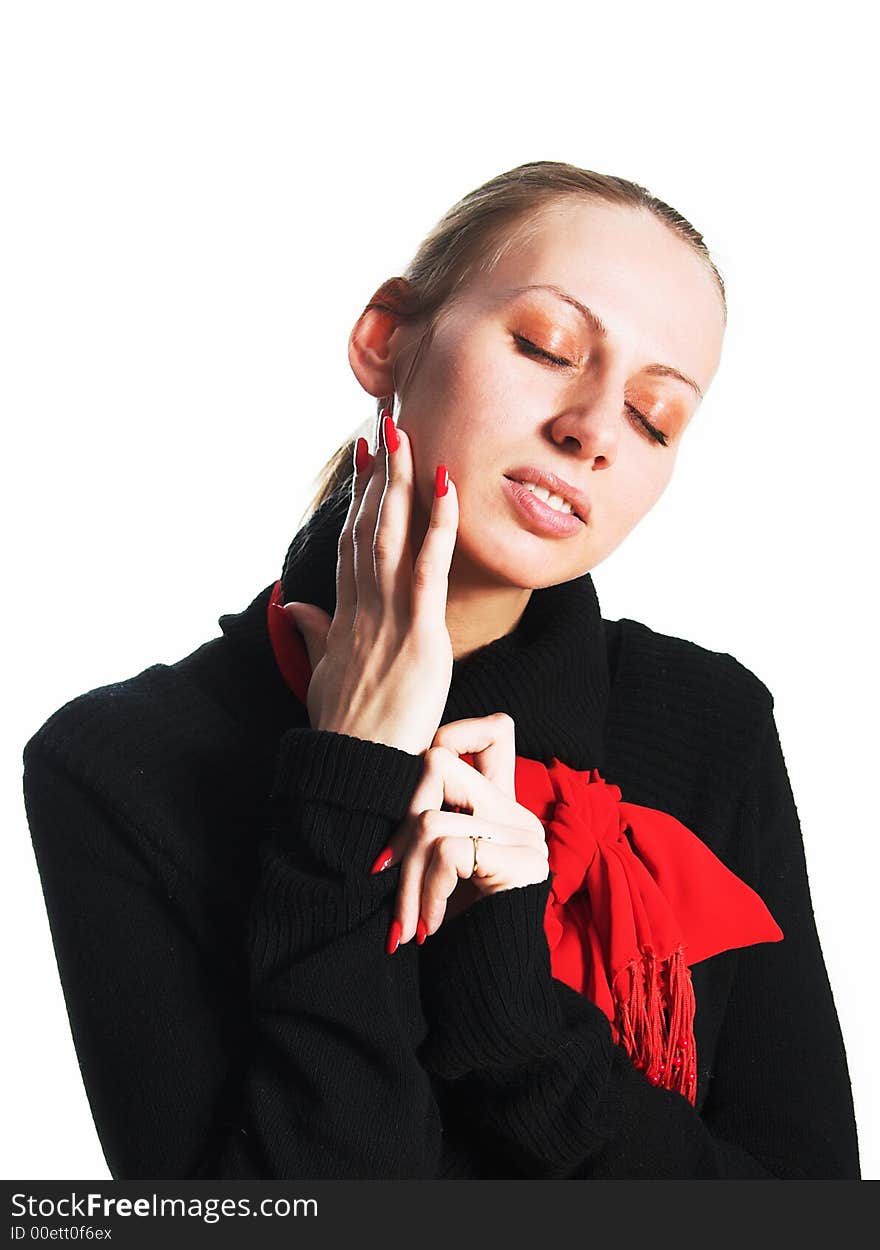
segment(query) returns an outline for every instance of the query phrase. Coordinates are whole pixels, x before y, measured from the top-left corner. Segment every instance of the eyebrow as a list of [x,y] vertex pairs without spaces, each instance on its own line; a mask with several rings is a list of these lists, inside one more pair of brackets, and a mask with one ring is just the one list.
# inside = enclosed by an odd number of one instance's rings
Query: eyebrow
[[[516,295],[532,290],[545,290],[549,291],[576,309],[595,333],[603,339],[608,337],[607,327],[596,313],[569,293],[554,284],[533,284],[509,289],[511,295]],[[703,399],[703,392],[697,383],[691,378],[672,366],[655,362],[644,367],[642,371],[653,375],[673,377],[683,382],[693,389],[699,397]]]

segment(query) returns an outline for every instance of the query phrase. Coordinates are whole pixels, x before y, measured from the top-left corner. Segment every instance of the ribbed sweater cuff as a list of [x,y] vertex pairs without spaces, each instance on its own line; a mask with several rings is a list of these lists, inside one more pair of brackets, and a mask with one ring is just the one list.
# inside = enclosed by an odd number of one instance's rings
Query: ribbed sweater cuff
[[388,745],[335,732],[294,727],[283,733],[272,792],[273,803],[282,807],[273,827],[275,843],[282,849],[306,849],[326,867],[335,872],[368,872],[382,846],[376,844],[389,836],[404,819],[415,790],[423,774],[424,758]]
[[507,1066],[539,1058],[552,1051],[563,1018],[555,995],[543,920],[552,879],[543,882],[489,894],[446,923],[427,940],[420,953],[423,1006],[430,1029],[420,1057],[427,1068],[443,1079],[452,1080],[479,1069]]

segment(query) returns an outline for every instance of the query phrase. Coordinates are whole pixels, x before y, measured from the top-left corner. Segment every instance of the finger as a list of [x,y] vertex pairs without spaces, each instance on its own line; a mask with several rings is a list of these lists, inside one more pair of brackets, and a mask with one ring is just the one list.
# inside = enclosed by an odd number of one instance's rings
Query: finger
[[301,633],[306,646],[312,673],[325,654],[331,619],[325,611],[314,604],[292,601],[282,606],[283,610],[294,628]]
[[410,538],[413,490],[413,460],[411,444],[405,430],[396,425],[391,417],[383,419],[383,440],[386,450],[385,460],[386,482],[378,507],[373,542],[373,557],[375,584],[381,602],[409,615],[413,569]]
[[490,838],[512,843],[522,838],[522,831],[475,819],[469,815],[430,810],[423,813],[417,820],[410,822],[410,837],[400,857],[401,869],[393,916],[400,923],[400,941],[403,945],[415,935],[423,901],[425,875],[436,841],[446,837],[461,838],[472,832]]
[[473,765],[482,776],[511,797],[515,798],[515,762],[516,758],[515,723],[509,713],[497,712],[483,717],[463,719],[439,726],[431,746],[443,747],[459,756],[467,754],[473,757]]
[[441,809],[444,804],[504,824],[523,827],[543,836],[543,827],[536,816],[516,802],[510,775],[513,765],[506,763],[505,787],[499,787],[448,748],[431,746],[424,753],[425,762],[422,775],[411,797],[407,814],[416,819],[425,809]]
[[390,451],[385,436],[385,416],[391,414],[385,408],[378,424],[379,431],[373,469],[365,488],[352,528],[353,562],[355,593],[358,606],[362,606],[374,616],[381,611],[382,600],[376,574],[375,547],[379,516],[385,494],[389,486],[393,460],[399,453],[399,437],[392,418],[388,432],[391,439],[397,443],[397,451]]
[[433,810],[423,812],[417,820],[409,822],[410,836],[405,847],[400,850],[400,877],[394,907],[394,916],[400,925],[400,943],[404,944],[415,936],[419,919],[423,880],[428,858],[431,853],[433,840],[444,826],[444,818],[450,814]]
[[[466,865],[472,863],[471,838],[448,838],[434,844],[426,868],[420,905],[420,914],[426,938],[436,933],[444,919],[449,901],[460,881],[469,879],[469,872]],[[452,844],[457,844],[456,851],[452,851]]]
[[436,932],[444,918],[449,898],[460,880],[469,879],[482,896],[519,885],[544,881],[549,871],[546,858],[534,847],[502,840],[494,828],[491,837],[480,836],[477,846],[477,866],[474,870],[474,842],[472,837],[444,836],[434,841],[432,853],[426,865],[421,902],[421,914],[428,936]]
[[[412,565],[412,596],[411,611],[414,626],[434,631],[438,621],[445,623],[447,606],[449,573],[458,533],[459,513],[457,490],[454,482],[445,470],[445,466],[439,465],[435,477],[435,490],[427,529],[419,551]],[[438,496],[437,491],[445,482],[445,493]]]
[[[361,436],[356,440],[353,454],[354,460],[351,492],[347,514],[340,533],[337,547],[336,600],[334,619],[339,622],[339,627],[345,634],[349,634],[357,605],[355,570],[354,526],[365,493],[374,473],[376,456],[370,454],[366,439]],[[361,463],[358,469],[358,458]]]

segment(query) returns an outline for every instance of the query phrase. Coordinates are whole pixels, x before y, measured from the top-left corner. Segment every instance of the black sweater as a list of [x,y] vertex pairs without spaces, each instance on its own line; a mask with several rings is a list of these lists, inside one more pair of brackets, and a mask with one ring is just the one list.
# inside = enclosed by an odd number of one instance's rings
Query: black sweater
[[[368,868],[404,816],[422,770],[421,757],[378,743],[310,728],[306,711],[278,673],[266,629],[268,586],[241,612],[220,617],[221,634],[184,658],[79,696],[55,712],[26,745],[23,791],[76,1051],[105,1158],[114,1178],[641,1178],[702,1177],[857,1178],[860,1170],[845,1052],[814,923],[798,819],[766,685],[731,656],[656,632],[635,620],[603,620],[590,574],[561,585],[535,591],[516,630],[456,662],[442,722],[504,710],[515,718],[518,754],[600,771],[629,801],[671,812],[762,896],[785,939],[721,954],[693,966],[698,1072],[697,1103],[649,1083],[612,1039],[608,1019],[591,1002],[552,976],[543,922],[550,881],[489,895],[443,925],[428,941],[384,953],[400,868],[372,876]],[[283,571],[286,596],[334,609],[336,541],[347,498],[339,495],[326,503],[292,542]]]

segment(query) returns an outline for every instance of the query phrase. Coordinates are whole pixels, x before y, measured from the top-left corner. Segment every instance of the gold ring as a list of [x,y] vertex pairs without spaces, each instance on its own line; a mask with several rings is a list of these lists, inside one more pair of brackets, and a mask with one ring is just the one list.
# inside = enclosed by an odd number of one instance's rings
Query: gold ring
[[485,840],[492,840],[492,835],[470,835],[474,845],[474,858],[471,876],[475,875],[478,867],[477,848],[478,841],[482,838]]

